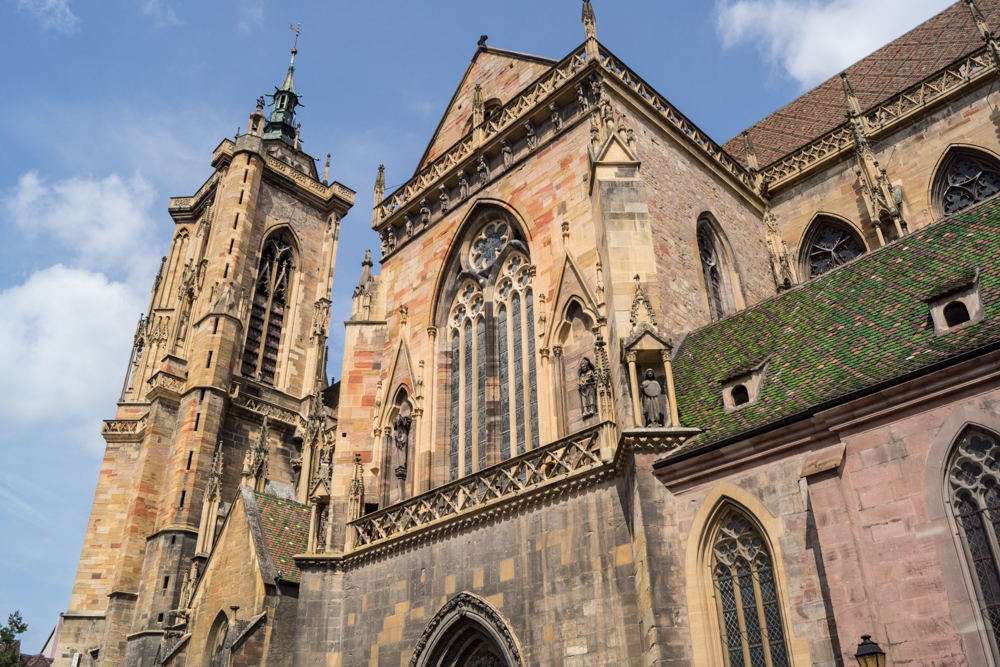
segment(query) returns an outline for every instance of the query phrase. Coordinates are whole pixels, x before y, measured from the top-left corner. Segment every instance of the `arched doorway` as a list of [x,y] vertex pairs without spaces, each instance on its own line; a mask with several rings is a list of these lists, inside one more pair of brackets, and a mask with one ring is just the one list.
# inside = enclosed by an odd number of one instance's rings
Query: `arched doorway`
[[523,663],[519,644],[500,612],[488,601],[471,593],[463,592],[448,601],[430,622],[418,641],[409,667],[522,667]]

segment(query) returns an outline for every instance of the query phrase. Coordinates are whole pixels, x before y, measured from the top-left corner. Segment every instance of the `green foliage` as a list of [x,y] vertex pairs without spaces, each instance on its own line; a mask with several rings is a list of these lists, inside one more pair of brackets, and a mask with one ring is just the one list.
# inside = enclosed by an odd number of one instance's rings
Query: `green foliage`
[[23,621],[18,610],[9,615],[6,626],[0,626],[0,667],[15,667],[20,665],[20,656],[16,640],[16,636],[25,632],[28,627]]

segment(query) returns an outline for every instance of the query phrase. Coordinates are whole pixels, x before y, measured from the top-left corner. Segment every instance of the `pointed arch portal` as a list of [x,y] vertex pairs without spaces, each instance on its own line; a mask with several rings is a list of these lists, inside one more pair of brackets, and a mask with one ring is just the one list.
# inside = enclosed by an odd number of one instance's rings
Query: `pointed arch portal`
[[500,612],[488,601],[474,594],[463,592],[448,601],[430,622],[418,641],[409,665],[413,667],[523,667],[523,662],[519,644]]

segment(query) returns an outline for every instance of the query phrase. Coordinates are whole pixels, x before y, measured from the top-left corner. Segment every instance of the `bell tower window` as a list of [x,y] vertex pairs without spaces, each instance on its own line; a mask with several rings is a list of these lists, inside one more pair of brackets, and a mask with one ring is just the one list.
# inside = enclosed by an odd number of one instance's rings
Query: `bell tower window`
[[242,376],[273,385],[277,368],[278,352],[284,325],[292,273],[294,269],[292,245],[283,231],[268,238],[264,245],[256,280],[242,361]]

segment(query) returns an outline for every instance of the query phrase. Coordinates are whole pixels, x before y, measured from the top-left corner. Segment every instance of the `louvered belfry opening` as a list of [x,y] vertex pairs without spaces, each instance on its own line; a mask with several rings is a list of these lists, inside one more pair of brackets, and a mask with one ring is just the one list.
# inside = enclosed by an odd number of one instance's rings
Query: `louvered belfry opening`
[[253,295],[245,345],[242,360],[242,375],[268,384],[274,383],[282,331],[284,322],[291,276],[294,268],[293,246],[283,232],[271,236],[264,244]]

